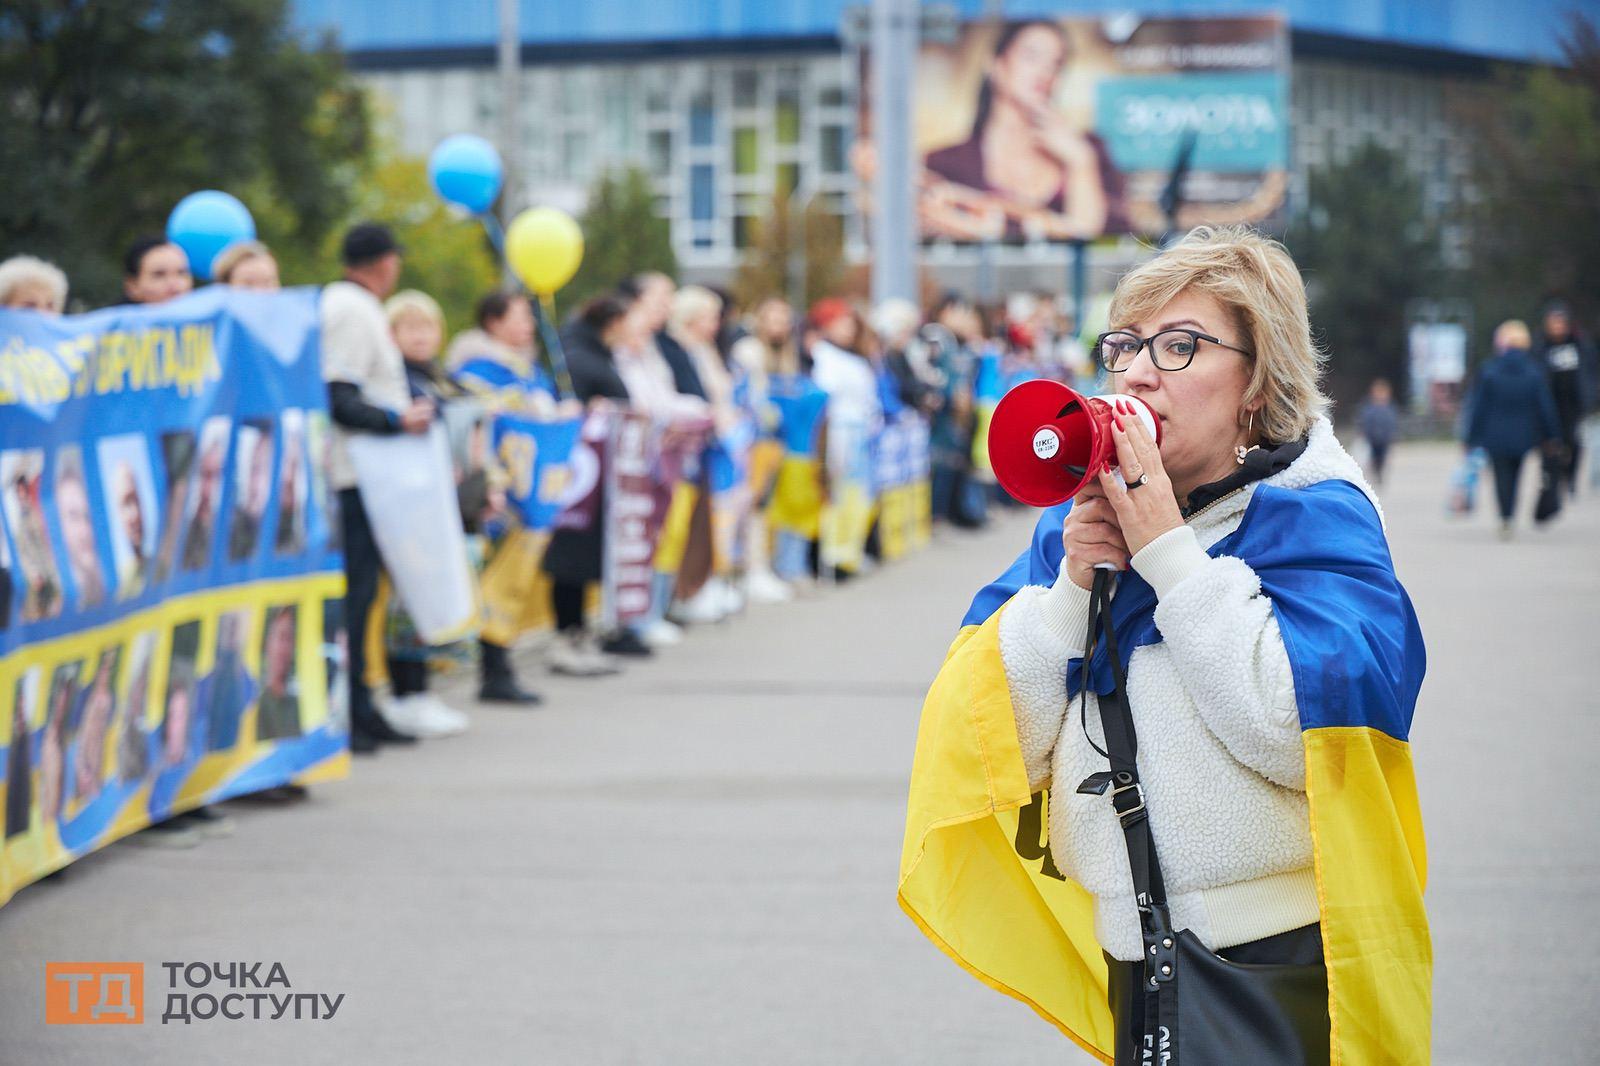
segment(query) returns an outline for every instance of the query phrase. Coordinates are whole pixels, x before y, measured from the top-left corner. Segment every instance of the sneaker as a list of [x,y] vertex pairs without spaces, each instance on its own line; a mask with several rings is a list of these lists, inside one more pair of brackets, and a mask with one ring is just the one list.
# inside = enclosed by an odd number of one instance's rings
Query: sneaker
[[410,735],[423,736],[422,727],[422,705],[414,701],[413,694],[395,695],[391,693],[374,694],[373,702],[375,709],[387,725],[394,729]]
[[783,581],[769,569],[758,569],[750,572],[745,579],[745,593],[750,603],[760,605],[778,604],[791,601],[795,594],[788,584]]
[[648,644],[641,640],[639,636],[629,629],[623,627],[600,642],[600,650],[606,654],[633,657],[651,657],[654,653]]
[[587,634],[580,632],[559,638],[550,650],[548,660],[550,669],[553,673],[577,677],[593,677],[610,675],[620,672],[620,667],[602,654],[590,641]]
[[200,832],[184,816],[176,816],[154,824],[128,837],[130,842],[143,847],[178,849],[186,849],[196,847],[202,840]]
[[361,755],[373,755],[377,753],[380,747],[379,741],[369,732],[362,728],[353,726],[349,733],[349,749],[352,754]]
[[186,820],[188,825],[205,838],[222,838],[232,835],[236,827],[236,823],[231,817],[212,806],[202,806],[179,816],[179,820]]
[[657,618],[646,623],[637,630],[638,637],[648,646],[655,649],[674,646],[682,642],[684,633],[683,628],[664,618]]
[[466,714],[447,705],[429,692],[408,694],[404,699],[410,705],[417,722],[416,733],[421,738],[434,738],[457,735],[466,732],[471,722]]
[[709,624],[721,621],[727,614],[725,598],[716,581],[709,581],[690,600],[678,602],[670,613],[674,620],[682,624]]
[[740,613],[744,610],[746,603],[744,593],[731,581],[725,578],[715,578],[713,584],[717,587],[725,617]]

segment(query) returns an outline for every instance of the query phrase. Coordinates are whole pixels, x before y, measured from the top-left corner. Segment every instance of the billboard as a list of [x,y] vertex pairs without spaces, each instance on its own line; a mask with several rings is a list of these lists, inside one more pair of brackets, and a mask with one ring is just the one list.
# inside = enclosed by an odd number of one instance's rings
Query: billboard
[[[1092,239],[1109,234],[1154,234],[1204,223],[1265,222],[1281,209],[1288,178],[1288,34],[1281,15],[1223,18],[1148,18],[1120,16],[975,22],[963,25],[949,42],[924,41],[916,65],[912,118],[919,223],[924,240],[1025,242]],[[875,165],[874,146],[867,142],[856,153],[858,173],[865,181]],[[860,129],[870,138],[872,101],[863,91]]]

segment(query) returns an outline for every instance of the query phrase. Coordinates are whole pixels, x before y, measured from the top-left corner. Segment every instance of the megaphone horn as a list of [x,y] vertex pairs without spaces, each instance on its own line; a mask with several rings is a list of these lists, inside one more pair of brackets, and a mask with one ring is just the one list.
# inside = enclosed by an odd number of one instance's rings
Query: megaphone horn
[[1092,478],[1118,465],[1110,427],[1114,404],[1137,415],[1158,445],[1161,439],[1161,424],[1143,402],[1131,396],[1087,397],[1059,382],[1041,379],[1018,384],[1001,399],[990,421],[988,443],[991,465],[1000,484],[1019,502],[1038,507],[1053,506],[1075,496]]

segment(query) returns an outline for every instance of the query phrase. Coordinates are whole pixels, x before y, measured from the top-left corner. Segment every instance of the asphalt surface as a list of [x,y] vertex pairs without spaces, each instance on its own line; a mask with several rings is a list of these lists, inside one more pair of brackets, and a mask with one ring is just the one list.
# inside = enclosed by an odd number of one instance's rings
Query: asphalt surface
[[[543,678],[535,648],[518,655],[549,701],[534,712],[472,707],[465,678],[444,681],[439,691],[474,713],[472,733],[357,762],[350,780],[318,786],[310,802],[279,810],[229,804],[238,831],[185,852],[114,845],[0,907],[0,1066],[435,1063],[972,1063],[1089,1061],[1028,1009],[979,985],[922,939],[893,901],[904,800],[921,696],[972,592],[1025,544],[1031,519],[1013,514],[979,535],[945,535],[921,555],[810,599],[695,632],[683,646],[610,680]],[[1600,934],[1590,912],[1600,889],[1600,793],[1590,785],[1600,742],[1600,500],[1584,498],[1549,529],[1499,542],[1488,515],[1449,520],[1441,508],[1454,451],[1415,445],[1395,453],[1384,497],[1397,564],[1421,616],[1431,659],[1413,736],[1429,840],[1438,1062],[1584,1061],[1589,1016],[1600,997]],[[345,996],[334,1018],[160,1023],[168,962],[237,962],[281,963],[294,992]],[[143,960],[148,1018],[143,1026],[51,1027],[42,1021],[46,961]]]

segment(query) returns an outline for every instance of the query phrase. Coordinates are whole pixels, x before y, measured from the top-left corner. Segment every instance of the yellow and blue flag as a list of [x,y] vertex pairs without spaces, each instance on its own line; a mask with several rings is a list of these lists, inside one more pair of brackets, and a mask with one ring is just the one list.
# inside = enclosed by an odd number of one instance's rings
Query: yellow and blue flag
[[[1408,736],[1426,656],[1415,613],[1394,572],[1378,513],[1361,491],[1345,481],[1327,481],[1299,490],[1259,484],[1239,527],[1208,552],[1240,558],[1255,570],[1272,604],[1290,661],[1301,722],[1335,1064],[1425,1063],[1429,1060],[1432,951],[1422,896],[1426,875],[1425,847]],[[1065,504],[1042,513],[1031,545],[1001,577],[978,593],[924,705],[911,782],[899,887],[900,906],[937,945],[981,981],[1030,1005],[1091,1054],[1111,1063],[1115,1038],[1106,993],[1106,966],[1093,932],[1092,898],[1054,866],[1048,842],[1048,792],[1030,793],[998,643],[998,620],[1006,602],[1024,585],[1053,583],[1062,561]],[[1155,593],[1133,572],[1122,574],[1111,611],[1122,656],[1161,639],[1154,622]],[[1089,663],[1090,680],[1098,692],[1110,692],[1113,675],[1103,647]],[[1077,691],[1081,662],[1068,663],[1069,691]]]

